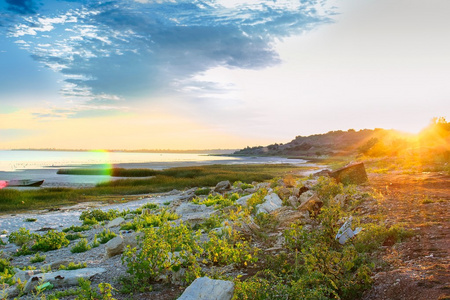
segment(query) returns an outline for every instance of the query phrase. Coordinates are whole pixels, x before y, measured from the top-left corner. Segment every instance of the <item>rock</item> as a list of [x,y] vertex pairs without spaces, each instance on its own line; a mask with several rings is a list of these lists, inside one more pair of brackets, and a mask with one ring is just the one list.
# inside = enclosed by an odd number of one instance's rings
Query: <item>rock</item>
[[109,258],[122,253],[124,251],[125,245],[124,240],[121,236],[117,236],[112,239],[108,241],[105,245],[106,256]]
[[214,280],[207,277],[202,277],[196,279],[183,293],[177,300],[231,300],[233,296],[234,290],[234,283],[230,281],[218,280]]
[[254,195],[252,194],[245,196],[242,197],[237,200],[236,199],[236,204],[243,206],[247,206],[247,201]]
[[323,170],[322,170],[312,174],[315,177],[325,176],[329,176],[331,172],[331,170],[325,169]]
[[360,163],[358,163],[350,164],[342,168],[330,173],[330,176],[336,179],[336,181],[345,184],[361,184],[367,182],[368,180],[364,165],[361,161]]
[[218,183],[214,189],[215,192],[223,192],[227,191],[231,189],[231,185],[230,181],[226,180],[228,181],[222,181]]
[[334,201],[338,203],[341,207],[345,207],[348,204],[350,196],[346,194],[339,194],[334,197]]
[[288,198],[291,194],[291,192],[288,188],[284,187],[282,188],[280,188],[277,192],[278,196],[283,199],[284,199]]
[[305,192],[300,195],[299,200],[301,204],[306,202],[312,197],[315,195],[316,195],[314,191],[310,190],[309,190]]
[[111,228],[120,226],[121,224],[125,222],[125,219],[121,217],[117,217],[119,218],[116,218],[110,221],[105,227],[107,228]]
[[305,210],[301,211],[294,209],[290,207],[282,207],[272,213],[279,222],[279,229],[288,228],[289,228],[290,224],[294,223],[295,222],[308,223],[310,220],[309,215],[309,211]]
[[39,272],[39,273],[42,271],[34,270],[21,270],[17,268],[15,268],[15,272],[16,272],[13,278],[16,282],[19,278],[22,283],[23,283],[26,281],[28,281],[30,277]]
[[323,205],[323,201],[319,199],[319,198],[315,193],[313,196],[309,198],[306,202],[302,203],[298,208],[299,211],[308,211],[312,216],[317,215],[320,211],[320,210]]
[[126,246],[131,246],[129,247],[134,248],[138,246],[138,240],[144,237],[144,232],[140,232],[142,231],[138,232],[133,232],[130,234],[124,235],[123,237],[124,249],[122,250],[125,250]]
[[1,284],[0,286],[4,289],[0,289],[0,299],[4,299],[13,298],[18,296],[20,292],[20,290],[17,286],[17,285],[7,287],[3,287]]
[[43,273],[32,276],[30,280],[26,284],[24,290],[27,293],[33,290],[35,286],[43,282],[50,282],[56,288],[70,286],[78,285],[78,279],[81,278],[88,279],[98,274],[102,273],[106,271],[104,268],[82,268],[84,269],[70,270],[62,270],[55,272]]
[[256,192],[258,190],[255,188],[248,188],[246,189],[242,192],[247,193],[251,194]]
[[205,205],[200,205],[192,203],[183,203],[178,207],[176,208],[175,213],[182,216],[184,215],[196,213],[200,213],[204,212],[208,210],[213,210],[212,208],[208,207]]
[[256,206],[257,210],[257,214],[262,213],[269,213],[281,207],[282,205],[282,201],[278,195],[274,193],[272,193],[263,198],[265,201],[263,203]]
[[318,183],[318,180],[314,179],[310,179],[306,181],[303,184],[303,186],[309,189],[310,189]]
[[42,268],[46,269],[57,270],[59,269],[61,265],[68,266],[70,262],[67,260],[57,260],[57,261],[47,264],[43,265]]
[[289,204],[292,206],[296,208],[299,204],[299,199],[295,196],[290,196],[288,200]]
[[267,189],[270,188],[270,183],[268,182],[263,182],[258,184],[254,184],[252,182],[252,186],[253,185],[258,189],[265,188]]

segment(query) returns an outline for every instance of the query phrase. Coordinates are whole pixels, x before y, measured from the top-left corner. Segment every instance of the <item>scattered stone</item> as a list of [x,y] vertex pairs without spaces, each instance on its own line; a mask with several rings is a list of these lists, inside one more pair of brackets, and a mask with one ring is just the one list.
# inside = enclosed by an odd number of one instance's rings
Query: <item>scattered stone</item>
[[236,199],[236,204],[243,206],[247,206],[247,203],[249,199],[254,195],[252,194],[242,197],[237,200]]
[[121,224],[125,222],[125,219],[121,217],[117,217],[119,218],[116,218],[110,221],[105,227],[107,228],[111,228],[120,226]]
[[233,297],[234,289],[234,283],[230,281],[218,280],[214,280],[207,277],[202,277],[196,279],[184,292],[177,300],[229,300]]
[[275,193],[272,193],[264,197],[264,201],[263,203],[256,206],[257,210],[257,214],[262,213],[269,213],[281,207],[282,205],[282,201],[279,196]]
[[316,215],[320,212],[321,208],[323,205],[323,201],[319,199],[319,198],[316,193],[313,196],[309,198],[306,202],[302,203],[298,208],[299,211],[307,211],[311,214],[309,215]]
[[230,181],[226,180],[227,181],[222,181],[218,183],[214,189],[215,192],[224,192],[230,190],[232,187]]
[[365,168],[363,162],[358,163],[350,164],[342,168],[330,173],[330,176],[334,178],[339,182],[345,184],[360,184],[364,183],[368,181],[368,179]]
[[55,272],[43,273],[32,276],[30,280],[26,283],[24,290],[25,294],[31,292],[33,288],[42,282],[49,282],[54,285],[55,288],[62,287],[78,285],[78,279],[81,278],[88,279],[98,274],[102,273],[106,271],[104,268],[82,268],[84,269],[70,270],[62,270]]

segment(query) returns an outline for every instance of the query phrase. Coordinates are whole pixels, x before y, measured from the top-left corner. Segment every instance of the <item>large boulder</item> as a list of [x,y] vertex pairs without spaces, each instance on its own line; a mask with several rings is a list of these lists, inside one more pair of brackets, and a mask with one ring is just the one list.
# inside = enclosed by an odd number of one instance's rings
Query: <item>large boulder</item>
[[226,180],[228,181],[222,181],[218,183],[214,189],[215,192],[217,192],[221,193],[226,191],[231,190],[232,187],[230,181]]
[[318,198],[317,194],[312,195],[307,201],[302,203],[297,209],[300,211],[307,211],[313,216],[318,215],[323,205],[323,201]]
[[125,245],[123,237],[119,236],[117,236],[112,239],[108,241],[105,245],[106,256],[109,258],[120,254],[124,251]]
[[202,277],[196,279],[184,292],[177,300],[231,300],[233,296],[234,290],[234,283],[230,281],[218,280],[214,280],[207,277]]
[[182,203],[174,212],[181,216],[181,220],[188,223],[192,225],[196,225],[201,223],[212,215],[216,213],[213,207],[208,207],[205,205],[200,205],[192,203]]
[[116,218],[110,221],[105,227],[107,228],[111,228],[120,226],[121,224],[125,222],[125,219],[121,217],[117,217],[119,218]]
[[257,210],[257,214],[262,213],[270,213],[275,210],[281,207],[282,205],[282,201],[279,196],[275,193],[272,193],[265,196],[264,201],[263,203],[256,206]]
[[244,206],[247,206],[247,203],[249,199],[253,196],[253,194],[249,194],[251,195],[244,196],[240,198],[237,201],[236,199],[236,204],[246,207]]
[[342,168],[330,173],[330,176],[336,179],[337,182],[340,182],[344,184],[360,184],[364,183],[368,181],[368,179],[364,165],[364,163],[360,162],[361,163],[356,163],[350,164]]
[[55,272],[43,273],[32,276],[25,286],[24,291],[27,293],[33,290],[34,287],[43,282],[50,282],[55,288],[78,285],[78,278],[88,279],[98,274],[102,273],[106,271],[104,268],[82,268],[84,269],[70,270],[62,270]]

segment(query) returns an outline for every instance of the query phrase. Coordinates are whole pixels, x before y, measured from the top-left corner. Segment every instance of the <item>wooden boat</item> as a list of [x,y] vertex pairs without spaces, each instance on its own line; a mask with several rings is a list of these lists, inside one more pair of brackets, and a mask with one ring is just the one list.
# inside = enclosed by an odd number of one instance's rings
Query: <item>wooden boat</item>
[[22,180],[10,180],[7,184],[8,187],[37,187],[42,185],[44,181],[45,180],[34,180],[24,179]]

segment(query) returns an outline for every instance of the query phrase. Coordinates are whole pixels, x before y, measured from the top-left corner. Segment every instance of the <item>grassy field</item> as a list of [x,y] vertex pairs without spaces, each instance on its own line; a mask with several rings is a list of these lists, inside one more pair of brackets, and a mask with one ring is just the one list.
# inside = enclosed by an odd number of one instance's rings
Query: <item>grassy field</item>
[[[275,165],[213,165],[194,167],[180,167],[160,171],[150,170],[154,177],[143,179],[123,179],[100,184],[95,187],[82,189],[60,188],[46,188],[35,190],[21,191],[10,189],[0,189],[0,213],[6,213],[55,207],[74,204],[87,201],[102,201],[116,199],[132,200],[127,195],[139,195],[152,193],[165,192],[175,189],[183,189],[193,187],[214,186],[220,181],[227,180],[231,182],[240,181],[247,183],[254,181],[263,181],[299,171],[306,168],[283,164]],[[129,169],[128,174],[142,174],[143,170],[135,170]]]

